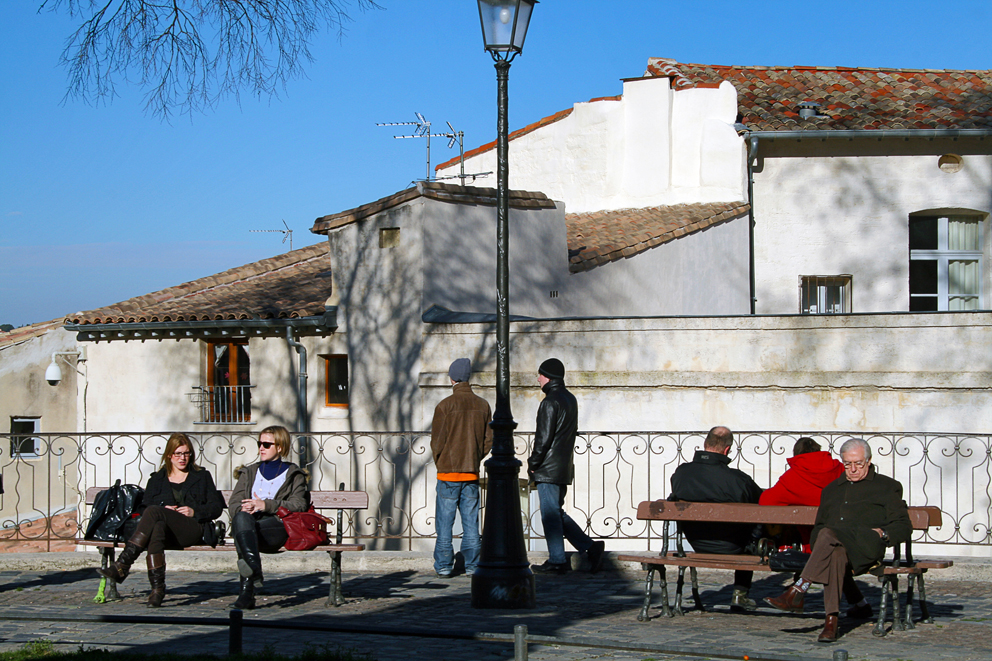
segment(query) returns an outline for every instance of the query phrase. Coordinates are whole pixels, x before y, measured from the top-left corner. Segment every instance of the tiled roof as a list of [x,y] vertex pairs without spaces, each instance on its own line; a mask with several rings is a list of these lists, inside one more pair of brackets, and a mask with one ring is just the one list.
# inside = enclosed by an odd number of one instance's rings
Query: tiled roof
[[10,347],[40,336],[48,332],[62,327],[63,324],[62,319],[58,319],[29,325],[12,329],[11,331],[0,332],[0,350]]
[[575,273],[590,270],[600,265],[634,256],[644,251],[686,235],[746,214],[750,207],[746,202],[690,204],[572,214],[566,216],[570,272]]
[[[713,87],[726,80],[732,83],[738,91],[738,108],[743,117],[741,121],[751,129],[765,131],[799,130],[992,129],[992,70],[926,70],[830,67],[805,67],[723,66],[679,63],[671,59],[650,58],[646,76],[665,76],[671,78],[673,90],[697,87]],[[804,101],[816,102],[821,117],[802,119],[798,113],[798,104]]]
[[331,267],[327,241],[317,244],[132,299],[104,308],[74,314],[67,317],[66,324],[91,324],[300,318],[324,315],[324,303],[331,293],[332,279],[326,276]]
[[[382,212],[420,197],[454,203],[495,206],[496,202],[496,190],[492,188],[465,186],[435,182],[418,182],[415,186],[365,205],[353,209],[315,219],[311,232],[322,234]],[[543,193],[514,190],[509,192],[509,204],[511,208],[522,209],[554,209],[556,204]]]

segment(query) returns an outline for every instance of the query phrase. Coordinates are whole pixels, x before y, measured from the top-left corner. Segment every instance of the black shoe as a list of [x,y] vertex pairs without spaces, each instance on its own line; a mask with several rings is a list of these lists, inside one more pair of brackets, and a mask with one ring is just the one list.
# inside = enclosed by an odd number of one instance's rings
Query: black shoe
[[605,541],[595,541],[587,551],[587,555],[590,565],[589,572],[595,574],[602,568],[603,561],[605,554]]
[[531,565],[531,570],[537,574],[548,574],[563,575],[570,571],[570,567],[568,563],[554,564],[549,561],[545,561],[542,565]]
[[852,607],[846,611],[846,617],[854,619],[869,619],[873,618],[874,614],[873,610],[870,604],[865,603],[864,605],[858,606],[857,605]]
[[453,576],[453,574],[449,572],[445,573],[446,572],[441,572],[435,571],[436,577],[440,579],[451,579]]

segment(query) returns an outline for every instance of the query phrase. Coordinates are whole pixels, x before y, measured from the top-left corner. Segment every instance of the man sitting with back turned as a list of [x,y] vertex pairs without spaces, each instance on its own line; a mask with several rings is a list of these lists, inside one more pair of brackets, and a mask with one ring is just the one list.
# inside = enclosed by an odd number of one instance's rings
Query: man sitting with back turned
[[[730,467],[729,453],[733,442],[732,432],[727,427],[717,426],[710,430],[705,439],[702,450],[696,451],[692,462],[680,465],[674,472],[671,479],[672,489],[670,500],[716,503],[757,503],[762,491],[751,477],[739,470]],[[685,522],[678,524],[685,537],[696,551],[705,553],[728,554],[740,554],[751,539],[753,525],[698,522]],[[748,597],[753,575],[753,571],[735,571],[735,581],[731,603],[731,611],[752,611],[756,609],[756,603]]]
[[840,453],[845,471],[843,475],[823,489],[815,525],[811,535],[812,553],[798,580],[781,595],[764,600],[777,609],[798,613],[803,613],[805,595],[811,583],[823,583],[824,603],[826,614],[825,626],[818,638],[818,642],[832,642],[837,639],[840,596],[845,583],[853,575],[864,573],[880,563],[888,546],[909,540],[912,530],[907,506],[902,497],[902,486],[898,481],[877,473],[871,462],[871,451],[866,441],[859,439],[850,439],[841,446]]

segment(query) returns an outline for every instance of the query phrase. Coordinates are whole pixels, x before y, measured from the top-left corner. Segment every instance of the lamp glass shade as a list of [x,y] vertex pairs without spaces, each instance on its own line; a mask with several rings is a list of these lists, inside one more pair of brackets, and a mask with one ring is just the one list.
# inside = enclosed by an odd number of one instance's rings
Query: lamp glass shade
[[478,0],[479,11],[486,51],[493,52],[522,52],[532,11],[538,0]]

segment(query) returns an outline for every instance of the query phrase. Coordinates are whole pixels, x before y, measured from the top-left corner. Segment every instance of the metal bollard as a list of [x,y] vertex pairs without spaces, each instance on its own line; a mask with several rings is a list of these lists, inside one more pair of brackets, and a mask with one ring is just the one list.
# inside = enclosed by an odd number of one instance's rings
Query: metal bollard
[[243,614],[240,609],[234,609],[230,611],[229,620],[229,654],[240,654],[242,651]]
[[849,656],[847,651],[843,649],[838,649],[833,652],[833,661],[848,661]]
[[528,661],[528,650],[527,639],[528,627],[525,625],[515,625],[514,630],[514,661]]

